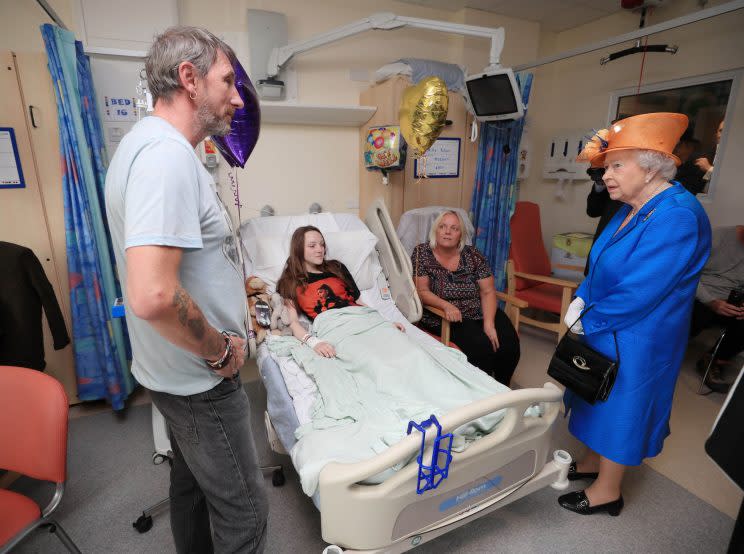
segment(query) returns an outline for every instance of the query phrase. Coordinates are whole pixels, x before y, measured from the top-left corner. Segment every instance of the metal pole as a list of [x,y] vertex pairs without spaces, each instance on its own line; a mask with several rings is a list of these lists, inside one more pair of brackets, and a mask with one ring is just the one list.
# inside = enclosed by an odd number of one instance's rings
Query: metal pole
[[735,0],[713,7],[709,8],[648,27],[643,28],[629,33],[570,50],[565,52],[543,58],[537,61],[513,67],[514,72],[530,69],[612,46],[642,38],[647,36],[721,15],[744,8],[744,0]]
[[53,8],[49,4],[47,0],[36,0],[39,5],[47,14],[54,22],[58,26],[66,30],[69,30]]

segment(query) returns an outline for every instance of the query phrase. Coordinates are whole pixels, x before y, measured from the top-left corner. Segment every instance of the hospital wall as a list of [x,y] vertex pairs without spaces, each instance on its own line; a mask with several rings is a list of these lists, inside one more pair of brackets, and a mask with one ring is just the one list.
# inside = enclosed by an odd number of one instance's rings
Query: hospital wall
[[[539,203],[541,210],[543,236],[548,248],[553,234],[568,231],[594,231],[598,220],[588,218],[585,213],[589,182],[585,180],[566,187],[565,198],[555,199],[555,181],[542,180],[543,156],[550,139],[564,131],[585,130],[605,126],[608,120],[610,94],[614,91],[638,85],[642,55],[634,55],[600,66],[598,59],[627,45],[619,45],[536,69],[529,111],[529,132],[533,155],[529,177],[521,184],[520,199]],[[651,36],[648,43],[679,45],[677,55],[652,53],[646,56],[643,80],[644,84],[668,81],[741,68],[744,64],[744,37],[741,32],[744,27],[744,11],[739,11]],[[740,176],[744,173],[744,159],[740,154],[744,149],[744,87],[740,87],[733,101],[733,112],[726,122],[728,134],[713,198],[703,203],[713,226],[744,224],[744,184]],[[632,31],[639,25],[636,14],[620,13],[562,33],[542,33],[540,56],[553,54]],[[696,1],[682,0],[650,17],[647,26],[699,9]],[[721,2],[709,2],[710,7]]]
[[[44,51],[44,45],[39,26],[45,23],[53,23],[52,21],[35,0],[0,0],[0,50],[11,50],[15,52]],[[73,20],[73,0],[47,0],[49,4],[66,24],[72,28]]]
[[[179,0],[180,22],[201,25],[227,37],[238,37],[236,48],[243,59],[247,58],[245,34],[248,8],[285,12],[290,40],[305,38],[376,12],[389,11],[403,15],[491,26],[504,25],[507,37],[502,58],[503,65],[514,65],[637,29],[638,16],[625,11],[562,33],[541,32],[539,24],[470,9],[454,12],[384,0],[372,6],[363,1],[327,0],[319,3],[299,0],[214,0],[207,3],[195,0]],[[562,200],[554,199],[555,182],[542,179],[543,153],[549,138],[565,130],[583,130],[607,123],[610,92],[637,84],[642,56],[630,56],[600,67],[598,61],[604,54],[624,47],[620,45],[535,69],[528,128],[533,153],[529,177],[521,183],[520,198],[541,204],[544,238],[547,244],[553,234],[569,230],[593,231],[597,221],[584,216],[587,182],[569,185]],[[304,212],[312,202],[319,202],[326,210],[355,212],[359,194],[358,172],[361,146],[356,128],[267,124],[262,127],[261,138],[245,170],[238,172],[245,217],[256,215],[262,205],[271,204],[279,214]],[[304,104],[355,105],[367,82],[353,80],[351,74],[372,76],[375,69],[402,56],[423,57],[468,65],[471,72],[480,70],[488,61],[489,41],[421,30],[406,29],[387,32],[374,31],[298,56],[291,64],[298,74],[298,101]],[[677,55],[651,54],[645,59],[644,84],[733,69],[742,64],[744,15],[741,11],[652,36],[651,42],[679,44]],[[739,182],[744,162],[737,154],[744,145],[744,87],[739,88],[713,200],[704,204],[714,224],[735,224],[743,205]],[[37,26],[49,20],[35,2],[0,1],[2,13],[13,12],[14,18],[0,18],[0,47],[17,51],[43,49]],[[650,16],[648,25],[697,9],[696,0],[680,0]],[[72,0],[51,0],[52,6],[74,30]],[[223,163],[219,175],[224,181],[226,169]]]
[[[263,124],[261,138],[245,169],[238,172],[244,218],[255,214],[265,204],[273,205],[278,214],[305,212],[312,202],[319,202],[325,210],[357,213],[359,194],[360,139],[357,128]],[[372,77],[377,68],[403,57],[427,58],[452,63],[468,63],[472,71],[481,70],[488,62],[489,42],[436,32],[412,29],[373,31],[297,56],[290,64],[298,73],[298,102],[305,104],[338,105],[359,105],[359,93],[370,85],[368,81],[352,81],[350,71]],[[328,0],[321,2],[307,2],[300,0],[261,1],[257,0],[214,0],[207,3],[195,0],[182,0],[179,5],[181,23],[203,25],[229,39],[232,33],[245,33],[248,9],[263,9],[286,13],[290,41],[309,37],[378,12],[387,11],[407,16],[484,25],[505,25],[507,38],[503,58],[506,63],[521,63],[535,58],[539,41],[539,24],[467,9],[455,12],[384,0],[373,5],[357,0]],[[237,34],[233,45],[244,60],[249,54]],[[219,173],[224,181],[227,168],[223,166]]]

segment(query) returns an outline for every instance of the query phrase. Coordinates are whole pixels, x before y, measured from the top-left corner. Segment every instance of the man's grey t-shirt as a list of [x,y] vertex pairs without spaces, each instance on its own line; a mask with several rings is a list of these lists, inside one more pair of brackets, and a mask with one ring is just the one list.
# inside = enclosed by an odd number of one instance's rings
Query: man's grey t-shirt
[[183,248],[179,277],[182,285],[202,311],[209,324],[219,330],[233,331],[245,339],[246,304],[245,292],[237,249],[228,214],[217,195],[213,179],[202,165],[191,145],[179,131],[162,118],[151,116],[139,121],[122,140],[112,160],[106,177],[105,196],[107,213],[118,270],[125,296],[126,319],[133,350],[132,374],[147,389],[178,395],[191,395],[211,389],[223,379],[206,367],[204,360],[166,340],[147,322],[135,316],[126,297],[127,272],[125,252],[127,248],[148,245],[162,245]]
[[716,299],[727,300],[732,289],[741,289],[744,285],[744,247],[738,237],[736,226],[716,227],[712,232],[712,242],[711,255],[702,271],[700,282],[697,289],[696,298],[706,304]]

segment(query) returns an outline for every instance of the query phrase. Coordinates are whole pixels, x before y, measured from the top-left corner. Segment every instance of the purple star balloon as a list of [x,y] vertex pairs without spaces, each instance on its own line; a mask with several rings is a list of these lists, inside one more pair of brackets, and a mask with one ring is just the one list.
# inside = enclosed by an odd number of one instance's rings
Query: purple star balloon
[[230,133],[224,136],[216,136],[212,137],[218,149],[231,167],[239,166],[243,168],[254,148],[259,138],[261,117],[258,96],[251,81],[240,62],[236,60],[234,64],[235,78],[235,85],[243,102],[244,106],[235,112],[232,120]]

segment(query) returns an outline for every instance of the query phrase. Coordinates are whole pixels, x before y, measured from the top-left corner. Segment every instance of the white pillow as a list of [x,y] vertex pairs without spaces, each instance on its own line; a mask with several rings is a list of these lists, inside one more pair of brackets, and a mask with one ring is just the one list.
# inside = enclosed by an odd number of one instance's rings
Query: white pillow
[[357,231],[333,232],[324,234],[327,249],[325,258],[338,260],[345,265],[353,277],[360,291],[374,287],[377,274],[373,274],[373,268],[371,255],[377,243],[377,237],[367,230],[359,230]]
[[281,275],[288,256],[290,236],[262,236],[262,237],[244,241],[248,255],[252,263],[252,274],[262,279],[267,285],[269,290],[276,291],[276,284]]
[[[339,260],[346,266],[353,277],[359,289],[363,290],[374,287],[376,276],[371,255],[378,239],[368,230],[333,232],[324,233],[327,250],[326,258]],[[273,236],[245,237],[244,243],[248,255],[252,263],[252,273],[262,279],[271,291],[275,291],[277,282],[280,277],[289,254],[289,245],[291,233],[284,236]]]

